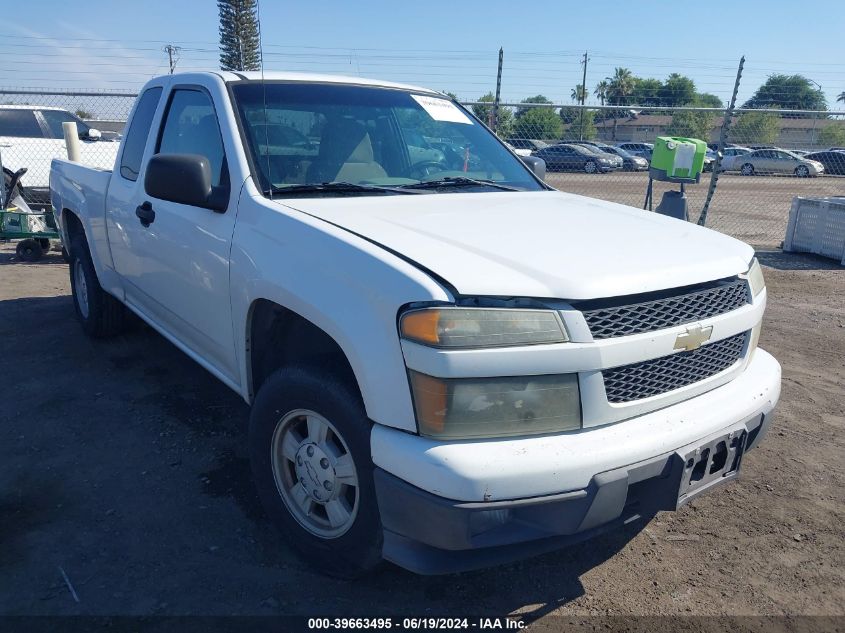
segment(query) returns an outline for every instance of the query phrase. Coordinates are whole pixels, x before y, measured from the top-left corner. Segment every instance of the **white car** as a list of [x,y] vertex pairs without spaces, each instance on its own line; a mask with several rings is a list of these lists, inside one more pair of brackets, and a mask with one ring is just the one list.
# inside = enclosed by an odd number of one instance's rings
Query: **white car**
[[38,205],[49,205],[49,178],[50,164],[53,158],[67,157],[62,122],[76,122],[80,138],[80,158],[83,163],[108,170],[113,166],[119,143],[101,139],[101,133],[84,122],[77,116],[60,108],[30,105],[0,105],[0,153],[4,166],[14,172],[21,168],[28,169],[21,182],[23,196],[26,201]]
[[721,171],[739,171],[742,165],[742,157],[750,153],[755,150],[745,147],[736,146],[732,147],[724,148],[721,164]]
[[[723,234],[650,212],[553,190],[541,181],[542,161],[522,162],[458,104],[432,90],[368,79],[286,73],[218,72],[167,75],[148,81],[136,101],[112,172],[54,159],[51,177],[52,205],[70,252],[71,285],[76,316],[86,334],[103,338],[121,331],[127,311],[134,312],[252,405],[248,439],[254,480],[269,517],[308,560],[329,573],[353,577],[386,559],[419,573],[442,573],[485,566],[562,546],[670,509],[737,477],[745,454],[764,437],[780,393],[780,365],[757,345],[768,293],[752,248]],[[421,131],[461,149],[416,163],[409,140]],[[270,120],[307,134],[312,150],[288,146],[283,133],[272,143],[258,121]]]

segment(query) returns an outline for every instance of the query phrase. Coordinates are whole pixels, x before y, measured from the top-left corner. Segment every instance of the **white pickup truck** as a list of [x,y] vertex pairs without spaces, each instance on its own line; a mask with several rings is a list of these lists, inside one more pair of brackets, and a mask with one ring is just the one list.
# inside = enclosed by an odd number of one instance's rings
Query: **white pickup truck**
[[[630,520],[677,508],[700,493],[736,477],[744,454],[761,441],[780,393],[780,366],[757,345],[767,293],[751,247],[711,230],[645,211],[553,190],[543,183],[541,161],[523,162],[466,110],[437,91],[385,82],[315,75],[212,72],[163,76],[149,81],[136,101],[112,172],[54,159],[51,174],[52,204],[71,256],[70,274],[76,314],[86,334],[101,337],[119,332],[129,308],[252,405],[248,442],[256,486],[269,516],[307,559],[329,573],[353,577],[386,559],[420,573],[443,573],[489,565],[574,543]],[[418,137],[438,140],[436,160],[409,148]]]

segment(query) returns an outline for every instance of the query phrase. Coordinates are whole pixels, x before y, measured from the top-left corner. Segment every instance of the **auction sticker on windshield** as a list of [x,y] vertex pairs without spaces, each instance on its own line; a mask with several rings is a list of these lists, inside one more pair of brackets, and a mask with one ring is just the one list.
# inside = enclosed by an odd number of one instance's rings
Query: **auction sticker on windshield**
[[449,100],[439,98],[417,95],[411,95],[414,100],[436,121],[452,122],[472,125],[472,121]]

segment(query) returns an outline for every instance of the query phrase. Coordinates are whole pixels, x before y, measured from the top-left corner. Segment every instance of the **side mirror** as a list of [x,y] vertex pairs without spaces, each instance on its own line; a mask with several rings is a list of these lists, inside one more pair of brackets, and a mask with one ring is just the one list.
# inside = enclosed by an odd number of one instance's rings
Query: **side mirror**
[[209,161],[205,156],[194,154],[157,154],[152,157],[148,163],[144,183],[145,192],[154,198],[208,209],[218,212],[225,212],[228,202],[228,192],[222,187],[213,187]]
[[540,180],[545,181],[546,173],[546,164],[543,159],[533,156],[519,156],[526,165]]
[[89,128],[86,138],[89,140],[99,140],[102,136],[101,132],[94,128]]

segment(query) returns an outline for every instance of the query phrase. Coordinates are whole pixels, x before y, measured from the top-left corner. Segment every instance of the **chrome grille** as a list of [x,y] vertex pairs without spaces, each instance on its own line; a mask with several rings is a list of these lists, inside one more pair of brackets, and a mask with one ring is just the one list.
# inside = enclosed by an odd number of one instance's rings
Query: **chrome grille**
[[745,332],[704,346],[692,351],[677,353],[651,360],[602,371],[608,401],[612,403],[624,403],[654,396],[698,382],[716,374],[730,367],[740,359],[749,333]]
[[587,322],[594,339],[604,339],[658,330],[713,317],[739,308],[748,303],[747,282],[743,279],[735,279],[727,281],[716,282],[704,288],[698,286],[684,293],[640,302],[617,305],[592,307],[588,304],[583,304],[582,313]]

